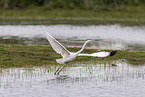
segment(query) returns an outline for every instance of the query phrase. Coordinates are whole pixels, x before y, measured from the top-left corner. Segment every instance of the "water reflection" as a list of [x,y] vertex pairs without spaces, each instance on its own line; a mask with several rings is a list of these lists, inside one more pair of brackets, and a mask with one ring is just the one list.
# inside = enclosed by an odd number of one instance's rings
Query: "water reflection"
[[5,69],[1,69],[0,78],[1,76],[0,85],[2,87],[24,87],[28,85],[29,86],[34,85],[32,84],[36,82],[43,83],[52,84],[53,82],[53,84],[75,82],[79,82],[79,83],[91,81],[98,83],[103,82],[111,82],[116,81],[114,82],[119,82],[131,79],[137,79],[139,78],[144,79],[145,75],[145,66],[134,66],[136,67],[127,64],[127,63],[123,62],[125,63],[118,63],[117,66],[103,65],[94,65],[80,66],[80,65],[73,67],[68,67],[63,70],[60,75],[55,75],[53,74],[55,70],[54,69],[46,68],[17,68]]
[[[130,96],[134,96],[135,95],[131,93],[144,93],[145,87],[139,88],[144,85],[145,81],[144,79],[145,75],[145,66],[141,65],[142,66],[135,66],[135,67],[124,62],[118,62],[116,66],[107,65],[101,64],[96,65],[92,64],[85,65],[77,64],[79,65],[74,64],[74,68],[73,66],[69,67],[67,67],[59,74],[61,75],[54,75],[55,69],[58,67],[44,68],[39,67],[33,68],[13,68],[7,69],[1,68],[0,77],[0,94],[4,95],[5,94],[9,94],[4,96],[6,96],[6,97],[10,95],[16,96],[20,95],[27,96],[30,94],[34,96],[56,96],[54,97],[63,96],[77,96],[77,95],[81,96],[85,96],[89,97],[90,95],[93,96],[97,95],[102,96],[109,95],[107,96],[112,96],[117,97],[115,96],[119,94],[122,96],[126,95],[124,91],[131,91],[127,94]],[[142,94],[139,95],[142,96]]]

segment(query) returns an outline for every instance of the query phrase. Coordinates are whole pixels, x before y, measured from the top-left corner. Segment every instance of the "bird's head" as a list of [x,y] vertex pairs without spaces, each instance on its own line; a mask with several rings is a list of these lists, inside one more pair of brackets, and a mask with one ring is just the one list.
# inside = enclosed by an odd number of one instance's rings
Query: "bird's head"
[[110,56],[114,56],[117,52],[118,51],[112,51],[111,53],[110,51]]

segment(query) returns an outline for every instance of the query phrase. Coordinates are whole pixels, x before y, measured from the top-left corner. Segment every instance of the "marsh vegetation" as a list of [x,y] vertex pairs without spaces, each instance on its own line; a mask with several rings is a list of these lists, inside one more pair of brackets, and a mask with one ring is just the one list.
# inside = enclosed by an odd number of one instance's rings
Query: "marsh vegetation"
[[90,39],[100,41],[95,44],[88,44],[84,51],[81,53],[92,53],[100,51],[109,51],[116,50],[118,51],[116,55],[112,57],[101,58],[89,57],[78,57],[61,71],[60,75],[54,75],[54,73],[58,67],[58,63],[54,60],[62,57],[54,51],[49,44],[44,35],[43,31],[39,25],[1,25],[0,28],[0,90],[1,88],[0,94],[7,97],[11,96],[15,97],[18,96],[22,96],[26,97],[30,96],[51,96],[55,97],[62,96],[92,96],[110,96],[115,97],[119,95],[124,97],[125,96],[144,96],[144,92],[145,90],[144,86],[145,80],[144,81],[145,73],[145,58],[144,45],[145,41],[144,34],[144,26],[133,26],[107,25],[98,25],[100,26],[92,25],[88,26],[66,25],[45,25],[46,28],[50,33],[53,36],[63,44],[70,51],[78,51],[81,47],[85,40]]

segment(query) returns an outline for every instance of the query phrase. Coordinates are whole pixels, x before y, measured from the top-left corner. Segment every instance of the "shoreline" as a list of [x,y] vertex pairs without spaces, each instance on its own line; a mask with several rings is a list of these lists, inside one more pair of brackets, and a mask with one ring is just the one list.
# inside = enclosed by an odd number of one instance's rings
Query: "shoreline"
[[20,9],[12,9],[14,10],[8,9],[0,9],[1,14],[0,15],[0,25],[27,25],[31,24],[33,25],[37,25],[44,24],[42,25],[59,24],[66,24],[85,25],[98,25],[103,24],[101,25],[115,24],[128,25],[132,26],[137,25],[145,25],[145,11],[142,9],[145,9],[145,7],[143,6],[124,6],[126,7],[118,8],[114,9],[109,11],[110,10],[104,10],[97,8],[99,9],[93,10],[75,9],[48,9],[36,7],[32,8]]
[[0,17],[0,25],[48,25],[63,24],[79,25],[107,25],[118,24],[124,26],[141,26],[145,25],[145,19],[131,19],[127,18],[129,19],[119,18],[120,19],[116,18],[73,18],[69,17],[65,18],[49,18],[43,17],[39,18],[23,17]]

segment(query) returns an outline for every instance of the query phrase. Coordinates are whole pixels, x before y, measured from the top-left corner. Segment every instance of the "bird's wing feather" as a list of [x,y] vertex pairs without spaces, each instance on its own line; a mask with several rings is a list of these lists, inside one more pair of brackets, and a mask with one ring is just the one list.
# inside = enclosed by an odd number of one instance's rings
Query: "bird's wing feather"
[[106,52],[102,51],[104,52],[100,52],[89,54],[80,54],[77,56],[87,56],[100,57],[106,57],[111,54],[109,53],[111,52]]
[[59,54],[60,54],[64,57],[68,56],[70,53],[63,45],[50,35],[44,27],[41,27],[44,29],[46,37],[49,42],[54,50]]

